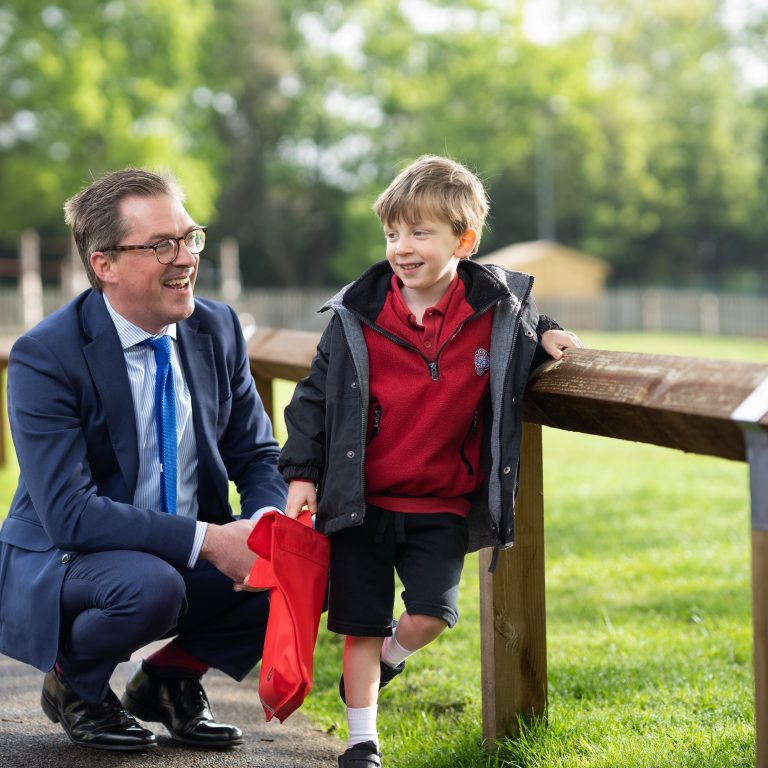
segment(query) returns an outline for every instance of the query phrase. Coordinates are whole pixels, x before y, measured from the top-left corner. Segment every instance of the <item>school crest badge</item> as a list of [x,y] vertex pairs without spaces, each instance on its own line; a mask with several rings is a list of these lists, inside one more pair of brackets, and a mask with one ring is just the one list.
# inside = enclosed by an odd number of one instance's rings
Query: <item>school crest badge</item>
[[474,352],[474,365],[475,371],[478,376],[482,376],[490,367],[490,356],[488,351],[481,347]]

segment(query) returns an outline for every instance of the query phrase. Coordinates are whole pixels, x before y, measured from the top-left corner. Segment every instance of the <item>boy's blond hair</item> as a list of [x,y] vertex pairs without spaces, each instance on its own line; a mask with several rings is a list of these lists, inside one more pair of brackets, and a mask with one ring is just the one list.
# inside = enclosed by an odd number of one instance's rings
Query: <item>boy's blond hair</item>
[[373,209],[383,225],[402,221],[407,224],[417,224],[419,218],[425,216],[435,216],[448,222],[457,236],[472,228],[478,233],[476,249],[488,211],[488,199],[484,187],[478,178],[462,164],[443,157],[426,155],[421,157],[399,174],[375,202]]

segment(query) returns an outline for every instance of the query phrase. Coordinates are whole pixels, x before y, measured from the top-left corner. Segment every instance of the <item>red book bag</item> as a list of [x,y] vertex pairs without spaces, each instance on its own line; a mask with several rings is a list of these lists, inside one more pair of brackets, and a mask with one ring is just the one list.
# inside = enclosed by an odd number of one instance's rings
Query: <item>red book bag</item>
[[248,547],[258,555],[248,578],[248,584],[253,587],[270,589],[270,608],[260,672],[259,695],[268,722],[274,715],[282,722],[302,704],[312,687],[313,655],[326,589],[330,549],[330,540],[313,529],[310,513],[306,511],[296,520],[276,512],[266,512],[249,535]]

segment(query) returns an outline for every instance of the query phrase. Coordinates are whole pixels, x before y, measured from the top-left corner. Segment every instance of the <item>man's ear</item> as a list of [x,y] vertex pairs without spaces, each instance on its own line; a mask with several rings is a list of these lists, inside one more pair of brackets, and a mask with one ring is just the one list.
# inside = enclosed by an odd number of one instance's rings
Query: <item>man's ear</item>
[[459,236],[459,243],[455,253],[456,256],[460,258],[470,258],[476,250],[479,240],[478,232],[473,228],[469,228]]
[[112,269],[114,262],[105,252],[99,251],[95,251],[90,254],[89,260],[94,272],[101,283],[109,283],[114,282],[114,275]]

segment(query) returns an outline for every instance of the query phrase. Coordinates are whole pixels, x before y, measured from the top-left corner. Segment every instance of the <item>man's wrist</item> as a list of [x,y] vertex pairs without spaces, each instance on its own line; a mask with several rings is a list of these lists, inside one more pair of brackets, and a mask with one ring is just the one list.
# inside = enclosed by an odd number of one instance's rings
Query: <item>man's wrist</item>
[[201,521],[196,521],[196,526],[192,549],[187,565],[191,568],[195,566],[200,555],[208,529],[208,524]]
[[279,514],[285,514],[284,510],[278,508],[274,506],[265,506],[255,511],[249,518],[255,522],[258,522],[262,516],[268,512],[272,512],[273,511]]

